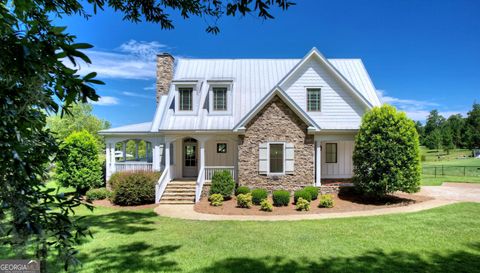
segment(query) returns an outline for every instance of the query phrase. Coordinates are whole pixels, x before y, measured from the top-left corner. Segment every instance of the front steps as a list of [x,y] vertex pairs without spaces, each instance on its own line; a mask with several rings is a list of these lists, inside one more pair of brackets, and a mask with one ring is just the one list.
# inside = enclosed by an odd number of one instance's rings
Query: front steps
[[195,199],[196,181],[184,180],[171,180],[168,184],[164,192],[162,198],[161,196],[160,204],[194,204]]

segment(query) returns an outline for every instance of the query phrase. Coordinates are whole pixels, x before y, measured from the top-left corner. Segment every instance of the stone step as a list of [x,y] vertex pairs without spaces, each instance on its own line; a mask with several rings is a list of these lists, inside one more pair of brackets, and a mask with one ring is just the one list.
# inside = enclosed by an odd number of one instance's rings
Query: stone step
[[192,200],[163,200],[163,198],[160,202],[160,204],[179,204],[177,205],[184,204],[194,204],[194,201]]
[[178,193],[187,192],[195,192],[195,188],[186,188],[178,187],[180,188],[170,187],[172,188],[167,187],[165,191],[166,192],[180,192]]
[[194,200],[194,195],[192,196],[186,196],[180,195],[182,196],[176,195],[166,195],[164,194],[161,199],[162,200]]
[[195,192],[194,191],[192,192],[171,192],[166,191],[163,195],[164,197],[168,196],[183,197],[193,197],[195,196]]

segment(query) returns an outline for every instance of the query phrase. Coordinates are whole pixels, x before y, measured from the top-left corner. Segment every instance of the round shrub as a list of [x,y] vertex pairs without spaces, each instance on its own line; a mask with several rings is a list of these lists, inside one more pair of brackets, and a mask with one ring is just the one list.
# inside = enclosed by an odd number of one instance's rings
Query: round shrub
[[88,201],[101,200],[106,199],[111,197],[111,192],[105,188],[98,188],[94,189],[91,189],[86,192],[86,200]]
[[268,194],[267,190],[265,189],[260,188],[252,190],[251,194],[252,196],[252,200],[253,204],[258,205],[260,205],[261,201],[267,198]]
[[299,198],[303,198],[303,199],[308,201],[309,203],[312,199],[312,197],[310,193],[310,192],[307,191],[303,189],[302,189],[294,192],[294,203],[296,204]]
[[224,198],[225,199],[229,199],[233,192],[235,187],[235,182],[229,171],[224,170],[226,171],[219,171],[215,172],[212,178],[212,182],[209,194],[211,195],[214,194],[221,194]]
[[314,186],[308,186],[304,188],[304,190],[310,193],[311,197],[312,200],[316,200],[318,197],[319,192],[319,188]]
[[419,140],[414,122],[406,116],[405,112],[399,112],[392,106],[386,104],[381,107],[375,107],[363,116],[361,126],[355,140],[355,148],[353,154],[354,173],[353,181],[357,189],[365,195],[373,197],[382,197],[390,193],[397,191],[412,193],[419,191],[421,169],[420,168]]
[[310,209],[310,201],[307,200],[301,197],[297,200],[296,205],[296,210],[303,211],[309,211]]
[[210,205],[215,206],[222,206],[224,198],[223,197],[221,194],[213,194],[209,197]]
[[110,183],[113,192],[112,197],[112,202],[118,205],[122,205],[126,206],[148,204],[154,203],[155,199],[155,186],[160,176],[160,172],[154,172],[138,171],[136,172],[122,172],[110,179]]
[[252,205],[252,197],[251,193],[246,193],[248,194],[239,194],[237,197],[237,206],[241,208],[250,208]]
[[85,193],[88,189],[102,186],[103,182],[102,175],[102,167],[98,155],[98,151],[96,139],[89,133],[85,130],[78,132],[71,133],[61,144],[56,168],[56,178],[61,185],[65,187],[75,187],[80,193]]
[[261,211],[272,212],[273,210],[273,205],[266,199],[265,199],[261,201],[260,205],[260,209]]
[[249,187],[243,186],[239,186],[236,191],[236,195],[242,194],[246,194],[251,192]]
[[334,204],[333,199],[331,194],[324,194],[326,195],[321,195],[319,202],[319,203],[318,207],[331,208],[335,205]]
[[278,206],[288,206],[288,205],[290,201],[290,194],[288,191],[284,190],[276,190],[275,192],[274,190],[272,195],[273,201],[273,205]]

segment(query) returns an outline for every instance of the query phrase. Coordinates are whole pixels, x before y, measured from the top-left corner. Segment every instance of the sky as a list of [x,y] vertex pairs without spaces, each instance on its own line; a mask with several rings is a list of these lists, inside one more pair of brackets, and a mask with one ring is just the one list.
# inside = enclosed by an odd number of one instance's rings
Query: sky
[[148,23],[130,23],[122,20],[122,15],[107,8],[88,20],[78,16],[68,17],[54,20],[57,25],[67,26],[68,31],[77,36],[77,42],[89,42],[95,47],[85,53],[92,59],[93,65],[82,64],[81,73],[96,71],[106,85],[96,88],[102,99],[94,104],[94,114],[111,122],[113,127],[152,120],[155,110],[155,68],[154,57],[156,53],[167,52],[179,58],[301,58],[314,46],[328,58],[361,58],[364,63],[383,102],[389,103],[406,112],[412,119],[424,121],[430,110],[437,109],[446,117],[456,113],[467,114],[475,100],[480,103],[480,1],[476,0],[334,0],[291,0],[298,4],[287,11],[271,10],[276,19],[264,21],[253,15],[233,18],[222,18],[219,22],[221,32],[215,35],[204,32],[207,24],[203,18],[191,18],[185,21],[174,11],[171,17],[175,26],[175,30],[162,30],[159,25]]

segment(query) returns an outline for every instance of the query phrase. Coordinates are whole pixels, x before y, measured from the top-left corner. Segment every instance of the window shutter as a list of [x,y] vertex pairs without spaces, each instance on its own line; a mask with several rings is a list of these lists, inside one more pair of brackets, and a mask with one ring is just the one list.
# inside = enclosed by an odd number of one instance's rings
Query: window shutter
[[288,174],[293,174],[294,172],[294,144],[292,143],[286,143],[285,150],[285,173]]
[[266,143],[262,143],[260,144],[259,145],[259,174],[267,174],[268,172],[268,153],[267,148],[268,144]]

